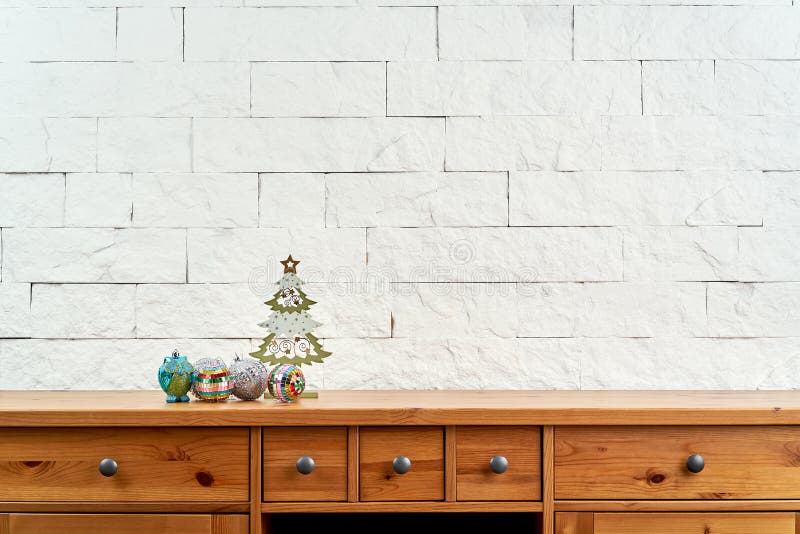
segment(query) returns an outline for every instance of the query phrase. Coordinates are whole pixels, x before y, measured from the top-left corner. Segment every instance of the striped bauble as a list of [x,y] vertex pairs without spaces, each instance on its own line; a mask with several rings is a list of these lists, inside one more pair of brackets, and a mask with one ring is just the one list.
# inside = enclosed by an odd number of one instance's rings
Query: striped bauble
[[234,385],[231,375],[227,366],[224,361],[218,358],[203,358],[194,363],[194,378],[192,386],[192,392],[198,399],[208,401],[219,401],[227,399],[232,393]]

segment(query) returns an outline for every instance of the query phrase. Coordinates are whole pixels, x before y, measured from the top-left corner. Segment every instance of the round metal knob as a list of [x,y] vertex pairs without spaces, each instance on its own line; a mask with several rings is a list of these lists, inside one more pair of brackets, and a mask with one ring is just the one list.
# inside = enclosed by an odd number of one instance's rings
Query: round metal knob
[[496,474],[501,474],[507,471],[509,464],[507,458],[503,456],[498,455],[492,457],[489,463],[489,466],[492,472]]
[[392,464],[393,470],[398,474],[405,474],[409,472],[412,465],[411,461],[408,457],[404,456],[398,456],[394,458]]
[[103,476],[108,477],[112,477],[117,473],[118,469],[118,465],[116,461],[110,458],[104,458],[99,464],[99,471]]
[[315,467],[315,463],[312,457],[308,456],[303,456],[298,459],[296,463],[296,467],[298,472],[304,475],[308,475],[312,473]]
[[689,456],[686,462],[686,467],[689,472],[693,473],[697,473],[701,472],[704,468],[705,464],[704,459],[701,455],[697,454],[693,454]]

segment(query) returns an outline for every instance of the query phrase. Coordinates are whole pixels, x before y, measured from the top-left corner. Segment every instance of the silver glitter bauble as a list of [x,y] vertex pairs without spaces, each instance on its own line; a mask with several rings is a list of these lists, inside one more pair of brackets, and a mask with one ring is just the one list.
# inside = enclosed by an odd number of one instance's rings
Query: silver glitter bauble
[[237,354],[229,366],[229,368],[234,384],[233,395],[242,400],[254,400],[261,397],[266,389],[267,383],[268,372],[265,366],[258,360],[248,357],[242,358]]

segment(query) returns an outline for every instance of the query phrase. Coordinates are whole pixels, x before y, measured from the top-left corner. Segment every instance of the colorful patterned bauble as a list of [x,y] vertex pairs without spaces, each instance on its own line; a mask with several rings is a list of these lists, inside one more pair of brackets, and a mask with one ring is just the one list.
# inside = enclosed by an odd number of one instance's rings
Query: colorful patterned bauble
[[259,361],[253,358],[248,357],[244,358],[237,354],[231,363],[229,368],[234,385],[233,391],[233,395],[242,400],[255,400],[261,397],[266,389],[267,383],[268,372],[265,366]]
[[268,378],[268,391],[271,396],[282,402],[292,402],[300,398],[305,388],[305,378],[303,373],[299,367],[291,364],[284,364],[274,367],[270,372]]
[[158,378],[162,390],[167,394],[166,403],[183,402],[189,402],[188,392],[192,387],[194,367],[188,361],[186,357],[180,355],[176,348],[171,356],[165,357],[158,371]]
[[230,373],[224,361],[218,358],[203,358],[194,363],[194,381],[192,387],[193,394],[199,399],[207,401],[221,401],[227,399],[231,394],[233,390],[233,381]]

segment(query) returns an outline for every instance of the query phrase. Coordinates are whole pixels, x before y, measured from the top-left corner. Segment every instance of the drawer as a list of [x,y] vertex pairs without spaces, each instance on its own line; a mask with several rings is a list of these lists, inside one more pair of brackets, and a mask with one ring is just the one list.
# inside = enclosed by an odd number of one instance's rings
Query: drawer
[[[0,431],[0,501],[248,501],[249,469],[249,430],[245,428],[7,428]],[[116,473],[107,477],[98,472],[102,459],[113,459],[117,465]]]
[[[455,429],[457,499],[461,501],[488,501],[495,500],[510,501],[514,500],[529,501],[541,499],[541,448],[540,431],[538,427],[524,426],[460,426]],[[494,472],[491,463],[495,457],[494,469],[500,470],[507,464],[506,470],[499,474]]]
[[[442,427],[362,427],[359,431],[359,469],[360,501],[401,501],[444,500],[444,433]],[[399,457],[406,457],[410,462],[410,468],[405,474],[400,474],[394,470],[394,460]]]
[[[800,499],[800,427],[763,426],[759,427],[631,427],[557,428],[555,432],[555,497],[559,499]],[[695,454],[702,456],[705,464],[701,471],[693,474],[687,467],[687,458]]]
[[0,534],[36,534],[49,533],[70,534],[85,534],[89,532],[123,534],[160,533],[173,533],[190,532],[194,534],[248,534],[248,515],[215,515],[187,514],[0,514]]
[[555,534],[795,534],[795,513],[776,512],[772,513],[647,513],[581,513],[556,513]]
[[[347,429],[343,427],[269,427],[263,429],[264,480],[263,497],[264,501],[347,501]],[[297,461],[304,456],[313,460],[313,470],[306,474],[299,472],[310,466],[307,458],[305,466]]]

